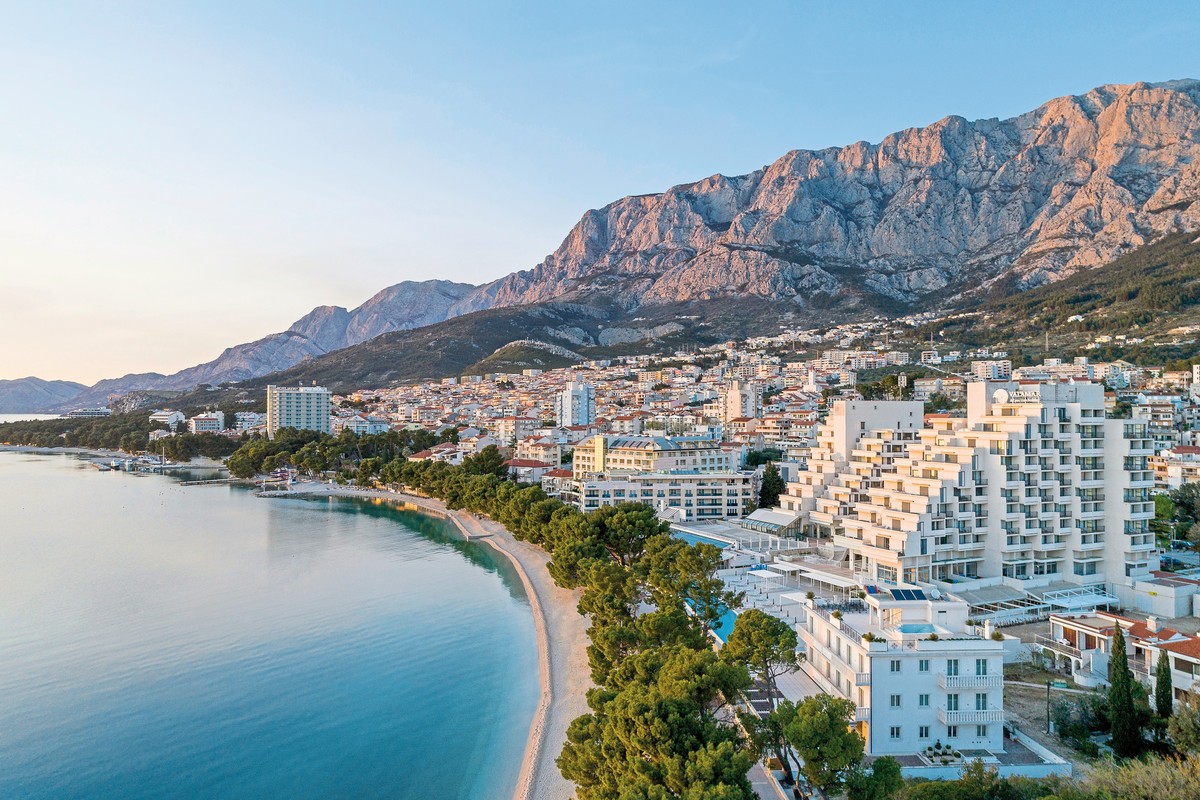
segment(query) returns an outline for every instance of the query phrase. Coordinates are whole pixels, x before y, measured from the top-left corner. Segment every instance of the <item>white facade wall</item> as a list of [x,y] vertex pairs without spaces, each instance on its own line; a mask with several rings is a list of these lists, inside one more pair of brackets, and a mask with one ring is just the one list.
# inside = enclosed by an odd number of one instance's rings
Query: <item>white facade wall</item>
[[[1129,587],[1148,574],[1153,558],[1153,539],[1148,527],[1154,509],[1148,493],[1154,479],[1144,460],[1151,448],[1143,427],[1127,420],[1105,419],[1103,387],[1097,384],[1019,384],[981,382],[969,384],[967,418],[935,418],[930,428],[859,430],[859,439],[849,446],[848,409],[837,408],[820,431],[807,465],[781,499],[783,509],[805,513],[803,528],[848,549],[851,567],[865,580],[919,582],[1004,576],[1017,580],[1041,577],[1081,584],[1112,583]],[[881,401],[875,419],[885,424],[905,421],[902,407]]]
[[708,519],[739,518],[747,513],[749,505],[757,500],[758,478],[756,472],[739,471],[735,472],[686,472],[595,475],[585,479],[574,479],[560,498],[585,512],[601,507],[626,502],[641,502],[658,510],[679,509],[687,519]]
[[188,422],[189,431],[194,434],[201,433],[218,433],[224,430],[225,424],[225,418],[224,411],[219,411],[206,412],[192,417]]
[[274,438],[279,428],[292,428],[331,433],[332,393],[328,388],[314,386],[286,387],[269,385],[267,389],[267,430],[269,438]]
[[[938,742],[957,748],[1003,750],[1003,643],[965,633],[966,603],[927,600],[903,602],[885,600],[866,614],[847,614],[839,620],[810,602],[807,618],[796,630],[806,649],[805,671],[825,690],[856,703],[855,726],[866,743],[866,753],[873,756],[917,753]],[[877,637],[877,642],[862,639],[865,632]],[[905,626],[920,628],[921,632],[905,633]],[[936,630],[938,639],[929,637]]]
[[557,423],[559,427],[564,427],[576,425],[591,425],[596,421],[595,392],[594,387],[588,384],[579,382],[571,382],[557,395],[556,410]]

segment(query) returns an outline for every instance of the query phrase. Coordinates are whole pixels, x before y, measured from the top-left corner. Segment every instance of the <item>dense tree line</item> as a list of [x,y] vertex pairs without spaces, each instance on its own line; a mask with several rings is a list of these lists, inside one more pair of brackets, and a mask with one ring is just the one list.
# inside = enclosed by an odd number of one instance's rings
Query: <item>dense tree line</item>
[[412,490],[444,500],[449,508],[487,514],[523,540],[538,544],[550,553],[549,573],[560,586],[583,589],[578,610],[590,617],[588,657],[596,687],[587,695],[590,712],[573,721],[558,761],[562,774],[576,783],[581,800],[635,797],[676,797],[753,798],[747,774],[754,758],[732,715],[721,715],[722,706],[750,684],[747,668],[717,656],[707,634],[726,608],[741,603],[715,575],[721,563],[719,549],[706,545],[694,546],[672,537],[650,507],[630,502],[584,513],[544,494],[539,486],[520,486],[491,471],[487,449],[458,467],[436,462],[406,462],[386,477]]
[[[222,459],[230,455],[240,447],[241,441],[222,434],[212,433],[181,433],[174,436],[162,438],[145,447],[136,447],[137,450],[147,449],[151,452],[162,455],[170,460],[186,462],[195,457],[204,457],[212,459]],[[123,444],[121,449],[129,451]]]
[[360,436],[346,429],[336,436],[313,431],[286,428],[278,431],[273,439],[260,436],[249,437],[230,457],[227,464],[233,476],[247,478],[285,467],[292,467],[307,475],[316,476],[331,472],[344,478],[368,485],[383,475],[385,468],[395,470],[412,454],[429,448],[439,443],[457,440],[457,433],[451,428],[439,435],[423,429],[394,431]]
[[239,447],[239,440],[212,433],[192,434],[186,432],[186,426],[176,426],[180,433],[158,440],[150,448],[149,435],[151,431],[168,429],[165,425],[149,422],[146,409],[128,413],[101,417],[36,420],[0,424],[0,443],[44,447],[74,447],[94,449],[120,450],[131,454],[149,450],[177,461],[187,461],[194,457],[225,458]]
[[[130,452],[145,448],[149,431],[166,427],[149,423],[147,412],[139,411],[134,413],[88,418],[59,418],[43,420],[32,420],[0,424],[0,443],[44,447],[75,447],[99,449],[124,449]],[[123,441],[128,444],[128,448],[122,446]]]

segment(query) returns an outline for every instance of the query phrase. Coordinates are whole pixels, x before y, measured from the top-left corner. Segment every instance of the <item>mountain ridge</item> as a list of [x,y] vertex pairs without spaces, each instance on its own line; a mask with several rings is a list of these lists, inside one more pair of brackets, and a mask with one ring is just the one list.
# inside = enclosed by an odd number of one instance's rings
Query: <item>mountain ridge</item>
[[911,304],[948,289],[957,291],[1016,269],[1024,286],[1036,286],[1104,262],[1177,228],[1200,229],[1200,81],[1186,79],[1155,84],[1105,85],[1080,95],[1057,98],[1014,118],[970,121],[954,116],[891,134],[875,145],[864,142],[818,150],[792,150],[761,170],[738,176],[715,175],[650,195],[629,196],[585,213],[560,246],[538,265],[480,287],[452,309],[451,313],[613,292],[624,307],[707,298],[732,292],[804,302],[806,294],[850,294],[862,290]]
[[970,120],[955,115],[888,135],[875,145],[864,141],[816,150],[793,149],[761,169],[737,176],[714,175],[656,193],[628,196],[584,213],[553,252],[537,265],[477,287],[434,281],[397,283],[351,312],[336,306],[318,306],[284,332],[229,349],[216,360],[167,376],[130,376],[97,384],[87,396],[135,388],[191,388],[185,384],[253,379],[393,333],[489,310],[571,302],[623,326],[637,310],[684,305],[704,315],[703,304],[720,299],[755,298],[778,310],[823,311],[829,323],[863,314],[935,309],[1000,285],[1013,292],[1040,286],[1105,263],[1174,232],[1200,230],[1200,80],[1184,79],[1158,83],[1108,84],[1082,94],[1056,98],[1013,118]]
[[254,341],[229,347],[213,360],[167,375],[159,373],[133,373],[117,378],[101,380],[70,400],[57,403],[51,410],[63,410],[67,405],[105,405],[111,396],[137,390],[166,391],[187,391],[198,385],[243,381],[289,368],[303,361],[368,340],[386,332],[423,326],[444,320],[451,304],[475,286],[443,280],[402,281],[385,288],[351,311],[338,306],[320,306],[307,313],[282,332],[271,334]]
[[35,412],[72,400],[88,388],[83,384],[71,381],[59,380],[46,380],[32,375],[18,379],[0,380],[0,413],[14,413]]

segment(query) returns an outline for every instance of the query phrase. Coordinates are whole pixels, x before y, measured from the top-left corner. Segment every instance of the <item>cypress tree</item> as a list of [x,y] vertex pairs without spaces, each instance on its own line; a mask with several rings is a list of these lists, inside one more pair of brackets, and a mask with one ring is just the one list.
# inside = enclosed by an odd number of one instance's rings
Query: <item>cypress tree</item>
[[1132,689],[1132,675],[1129,669],[1125,638],[1121,626],[1117,623],[1113,637],[1109,668],[1109,715],[1111,722],[1113,750],[1121,757],[1130,757],[1136,755],[1141,749],[1142,738],[1137,724]]
[[772,508],[778,505],[778,498],[787,488],[775,463],[768,462],[764,470],[760,485],[759,508]]
[[1158,716],[1165,720],[1170,718],[1173,714],[1173,689],[1169,655],[1168,653],[1160,651],[1158,663],[1156,670],[1155,691],[1155,703]]

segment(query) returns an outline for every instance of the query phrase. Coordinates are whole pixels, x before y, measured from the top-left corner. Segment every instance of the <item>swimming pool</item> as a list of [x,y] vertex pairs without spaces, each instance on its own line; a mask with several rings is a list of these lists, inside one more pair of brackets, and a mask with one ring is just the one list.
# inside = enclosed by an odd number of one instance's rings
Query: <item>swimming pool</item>
[[919,634],[926,633],[930,634],[935,633],[937,629],[933,624],[927,623],[904,623],[896,627],[898,631],[903,634]]
[[696,534],[685,532],[673,532],[674,536],[683,540],[691,544],[709,544],[724,549],[732,546],[730,543]]
[[[728,636],[732,631],[736,622],[737,616],[736,612],[722,606],[722,612],[720,618],[712,628],[712,633],[719,639],[722,644],[728,640]],[[685,601],[690,608],[694,608],[694,604],[689,600]]]

